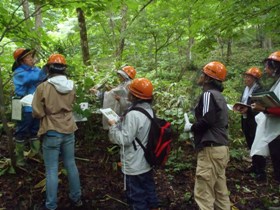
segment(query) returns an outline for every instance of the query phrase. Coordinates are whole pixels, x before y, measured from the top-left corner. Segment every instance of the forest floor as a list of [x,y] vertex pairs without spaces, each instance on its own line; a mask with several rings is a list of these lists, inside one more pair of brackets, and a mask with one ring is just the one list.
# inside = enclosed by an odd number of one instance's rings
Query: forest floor
[[[84,205],[83,209],[102,210],[128,210],[123,189],[123,176],[120,169],[117,165],[119,158],[117,148],[108,141],[106,133],[102,129],[97,126],[93,128],[89,126],[94,124],[80,124],[78,132],[76,134],[76,162],[80,175]],[[176,151],[177,157],[177,164],[173,155],[172,164],[167,165],[164,169],[159,169],[155,170],[155,179],[157,187],[158,196],[161,202],[161,210],[194,210],[198,209],[193,198],[193,192],[196,162],[196,155],[191,145],[186,142],[180,142],[180,144],[174,143],[173,151]],[[267,168],[268,178],[266,182],[259,183],[255,181],[253,175],[247,174],[242,171],[251,165],[249,162],[243,161],[236,159],[231,159],[228,165],[227,172],[227,182],[232,204],[232,210],[263,210],[268,209],[268,206],[280,206],[280,192],[279,185],[273,180],[271,165],[269,159]],[[29,159],[26,166],[17,170],[17,174],[5,174],[0,177],[0,210],[24,210],[33,209],[34,205],[42,202],[44,198],[44,191],[42,186],[36,187],[45,177],[43,164],[34,159]],[[64,171],[61,165],[60,169],[58,199],[59,209],[71,209],[69,205],[67,179]],[[2,134],[0,146],[0,158],[7,157],[8,153],[7,140],[6,136]],[[88,135],[90,131],[96,132],[94,137]]]

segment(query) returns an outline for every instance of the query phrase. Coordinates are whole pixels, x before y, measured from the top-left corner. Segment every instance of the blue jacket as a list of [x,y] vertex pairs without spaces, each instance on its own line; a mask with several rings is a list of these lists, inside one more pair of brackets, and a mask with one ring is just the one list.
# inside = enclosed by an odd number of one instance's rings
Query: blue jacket
[[[18,97],[23,97],[29,94],[33,94],[35,92],[36,88],[46,77],[46,72],[42,71],[37,67],[31,67],[24,64],[23,64],[18,67],[18,69],[17,67],[13,73],[13,81],[15,88],[15,96]],[[32,107],[23,107],[23,111],[26,112],[32,112]]]

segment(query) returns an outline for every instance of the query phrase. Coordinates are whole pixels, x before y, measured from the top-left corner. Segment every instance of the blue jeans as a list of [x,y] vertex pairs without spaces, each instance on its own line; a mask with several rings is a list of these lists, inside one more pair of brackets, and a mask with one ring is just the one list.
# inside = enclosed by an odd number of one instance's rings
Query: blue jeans
[[39,126],[40,120],[32,117],[32,112],[23,112],[22,115],[22,120],[17,122],[16,125],[16,130],[14,135],[16,140],[20,141],[21,142],[25,141],[29,138],[33,138],[37,137],[37,133],[39,129]]
[[69,196],[72,201],[76,202],[80,199],[81,195],[81,191],[79,174],[78,170],[76,166],[74,152],[75,142],[75,138],[74,134],[63,134],[55,132],[50,133],[52,134],[46,134],[43,139],[43,155],[46,173],[46,201],[45,206],[49,209],[57,209],[57,202],[58,180],[58,174],[59,156],[61,155],[63,162],[65,168],[67,172],[68,180],[70,187],[70,192]]
[[130,208],[133,210],[148,210],[154,208],[158,208],[158,201],[156,193],[156,188],[153,176],[153,172],[151,169],[151,171],[138,175],[126,175],[126,194]]

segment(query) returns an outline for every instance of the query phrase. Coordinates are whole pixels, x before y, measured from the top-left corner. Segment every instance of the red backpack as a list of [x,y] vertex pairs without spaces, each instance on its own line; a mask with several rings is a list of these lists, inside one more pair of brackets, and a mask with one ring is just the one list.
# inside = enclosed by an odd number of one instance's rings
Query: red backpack
[[[150,130],[148,136],[148,141],[146,147],[144,146],[140,140],[136,137],[135,140],[142,148],[144,150],[144,154],[147,161],[150,165],[154,167],[159,166],[164,166],[168,158],[169,153],[170,153],[172,138],[172,130],[170,122],[165,121],[167,120],[161,119],[156,117],[155,112],[154,114],[154,118],[152,118],[150,114],[144,109],[140,107],[132,107],[129,111],[134,110],[139,111],[147,116],[151,121],[151,125]],[[133,142],[135,147],[136,147],[134,140]]]

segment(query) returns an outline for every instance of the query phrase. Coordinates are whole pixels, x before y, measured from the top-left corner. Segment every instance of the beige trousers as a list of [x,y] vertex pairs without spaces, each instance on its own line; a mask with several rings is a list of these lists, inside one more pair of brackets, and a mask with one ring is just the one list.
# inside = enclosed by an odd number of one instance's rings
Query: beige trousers
[[196,202],[201,210],[230,210],[230,205],[229,194],[226,183],[225,169],[229,161],[229,150],[227,146],[218,146],[216,147],[206,147],[198,152],[196,173],[194,194]]

